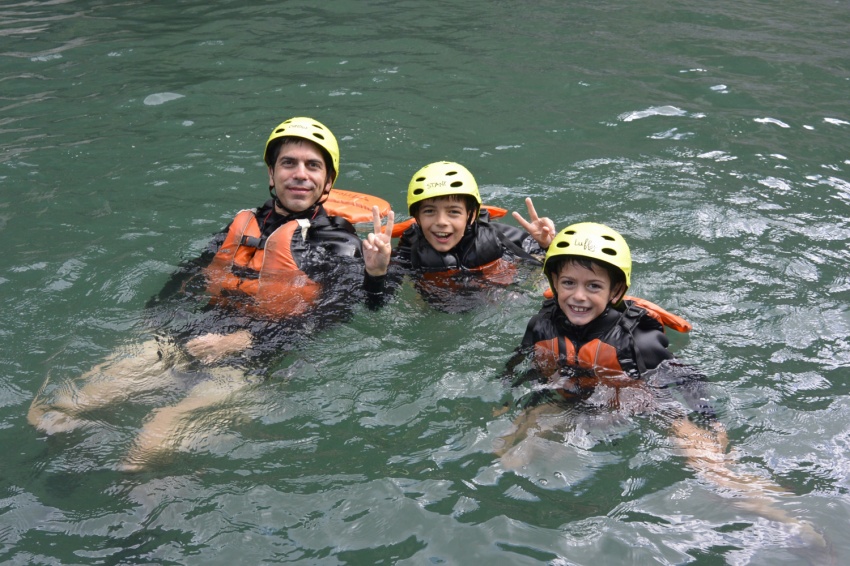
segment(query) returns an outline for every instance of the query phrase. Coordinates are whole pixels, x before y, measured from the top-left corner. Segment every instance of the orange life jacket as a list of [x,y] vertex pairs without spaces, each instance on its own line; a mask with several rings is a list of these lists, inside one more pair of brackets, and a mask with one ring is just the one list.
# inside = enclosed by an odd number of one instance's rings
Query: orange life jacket
[[[663,330],[663,324],[636,301],[630,300],[616,322],[602,336],[592,339],[578,347],[569,339],[561,334],[537,341],[534,345],[534,361],[539,371],[552,379],[564,379],[564,387],[556,387],[557,391],[567,399],[590,391],[598,385],[608,385],[615,389],[625,386],[635,385],[636,379],[646,371],[645,361],[635,345],[633,333],[637,328]],[[626,356],[625,367],[618,352]],[[574,368],[574,371],[562,372],[567,368]]]
[[322,205],[329,216],[341,216],[353,224],[364,223],[371,223],[373,219],[372,206],[378,206],[380,218],[385,218],[391,209],[389,202],[377,196],[335,188],[328,195]]
[[[302,226],[297,219],[278,227],[263,243],[261,231],[253,210],[242,210],[236,216],[230,227],[223,243],[205,272],[207,279],[207,290],[213,302],[233,304],[246,311],[263,318],[278,318],[302,314],[318,300],[322,286],[308,277],[297,265],[290,247],[294,233]],[[387,201],[372,195],[339,189],[333,189],[323,204],[324,211],[331,217],[340,217],[352,223],[373,222],[372,207],[378,206],[380,218],[386,217],[391,208]],[[305,233],[309,223],[303,220]]]
[[265,241],[264,246],[258,247],[262,235],[254,210],[242,210],[237,214],[228,231],[225,240],[206,270],[207,290],[214,302],[231,304],[235,303],[242,309],[265,318],[280,318],[302,314],[320,297],[321,285],[308,277],[297,265],[292,255],[290,244],[295,231],[300,228],[298,221],[292,220],[277,228]]
[[534,354],[535,363],[540,371],[545,375],[552,375],[565,365],[593,371],[597,376],[601,375],[605,376],[622,375],[623,371],[615,347],[597,338],[583,345],[576,351],[572,342],[561,337],[556,337],[535,343]]
[[[462,270],[454,269],[436,272],[423,272],[417,282],[422,291],[433,291],[439,289],[453,292],[468,287],[469,282],[476,286],[484,286],[490,284],[502,285],[506,286],[512,284],[515,280],[517,268],[515,263],[501,257],[486,264],[476,267]],[[472,277],[464,281],[463,274],[468,274]]]
[[625,387],[639,385],[640,381],[628,376],[621,366],[615,347],[599,339],[595,339],[583,345],[576,351],[572,342],[561,337],[539,342],[535,345],[535,362],[540,370],[548,372],[544,375],[557,375],[557,369],[564,366],[558,363],[561,356],[565,359],[566,364],[586,371],[578,371],[572,376],[563,378],[562,386],[556,387],[555,391],[565,399],[572,399],[585,396],[600,386],[607,386],[615,390]]
[[569,399],[588,396],[596,387],[606,386],[618,392],[621,387],[642,387],[642,380],[635,379],[624,372],[620,364],[615,347],[599,339],[595,339],[581,346],[577,353],[571,341],[555,338],[535,345],[535,362],[541,367],[558,368],[557,360],[561,354],[570,360],[569,364],[582,370],[569,377],[562,377],[562,384],[554,389],[562,398]]

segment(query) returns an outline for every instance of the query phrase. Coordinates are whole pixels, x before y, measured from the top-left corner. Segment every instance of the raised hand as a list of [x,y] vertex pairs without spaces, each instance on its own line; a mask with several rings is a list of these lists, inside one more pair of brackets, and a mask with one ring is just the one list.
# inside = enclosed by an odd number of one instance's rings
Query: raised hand
[[381,276],[386,275],[390,260],[392,248],[391,244],[394,219],[394,212],[390,211],[387,216],[387,225],[382,229],[380,216],[378,206],[373,206],[373,233],[368,234],[367,238],[362,242],[362,252],[366,270],[369,275],[376,276]]
[[530,221],[526,221],[518,212],[513,212],[512,215],[517,221],[537,242],[542,249],[547,249],[553,240],[556,234],[556,229],[552,220],[547,217],[540,218],[537,214],[531,199],[528,196],[525,200],[527,207]]

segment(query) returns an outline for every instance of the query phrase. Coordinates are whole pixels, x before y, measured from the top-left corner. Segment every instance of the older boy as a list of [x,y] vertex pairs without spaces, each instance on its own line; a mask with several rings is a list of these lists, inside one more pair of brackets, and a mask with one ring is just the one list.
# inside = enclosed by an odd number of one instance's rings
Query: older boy
[[515,281],[517,261],[541,262],[534,256],[542,256],[555,234],[555,228],[551,219],[538,217],[530,199],[525,199],[531,220],[526,222],[517,212],[513,215],[525,230],[505,224],[490,222],[488,211],[482,211],[482,202],[476,181],[468,169],[458,163],[442,161],[426,165],[414,174],[409,184],[407,196],[408,212],[416,220],[401,236],[395,253],[398,263],[407,271],[415,273],[418,289],[428,298],[446,310],[467,310],[470,302],[457,300],[459,295],[466,295],[490,284],[507,285]]

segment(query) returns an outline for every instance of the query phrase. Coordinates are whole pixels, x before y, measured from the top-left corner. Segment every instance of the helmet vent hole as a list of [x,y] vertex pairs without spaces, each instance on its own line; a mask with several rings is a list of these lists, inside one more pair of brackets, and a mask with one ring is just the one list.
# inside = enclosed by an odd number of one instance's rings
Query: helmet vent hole
[[[421,182],[425,181],[425,177],[423,176],[421,176],[416,178],[416,182]],[[419,192],[421,192],[421,189],[418,189]]]
[[323,140],[325,139],[323,135],[319,133],[314,133],[313,135],[317,138],[321,140]]
[[607,255],[612,256],[616,256],[617,254],[616,250],[615,250],[611,248],[602,248],[602,250],[601,251]]
[[460,181],[456,181],[454,182],[449,185],[453,188],[457,188],[462,186],[464,182]]
[[560,248],[566,248],[570,246],[571,245],[567,242],[562,242],[564,241],[556,243],[558,244],[555,245]]
[[413,194],[415,195],[419,195],[423,193],[424,191],[424,189],[418,188],[419,189],[414,189]]
[[570,235],[574,235],[575,233],[574,229],[569,231],[565,231],[564,233]]
[[457,174],[457,171],[448,171],[450,172],[446,172],[446,176],[452,176]]
[[609,241],[615,241],[615,238],[612,236],[605,234],[601,236],[603,237],[602,238]]

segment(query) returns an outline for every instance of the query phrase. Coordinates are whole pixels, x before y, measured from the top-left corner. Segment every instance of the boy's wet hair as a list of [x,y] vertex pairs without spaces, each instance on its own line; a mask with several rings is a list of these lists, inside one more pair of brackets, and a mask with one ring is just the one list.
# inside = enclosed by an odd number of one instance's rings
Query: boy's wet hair
[[624,272],[617,267],[605,262],[590,258],[578,256],[564,256],[549,260],[546,266],[546,275],[552,283],[553,291],[554,287],[553,275],[558,274],[562,271],[565,266],[569,264],[578,266],[588,270],[593,270],[594,267],[601,268],[608,274],[612,290],[622,289],[625,294],[626,284],[626,280]]
[[467,224],[469,224],[475,219],[471,216],[477,212],[478,207],[478,203],[476,199],[469,195],[455,194],[433,197],[414,203],[410,208],[411,214],[414,218],[418,217],[419,211],[422,205],[428,202],[446,200],[452,202],[461,202],[465,205],[469,218]]

